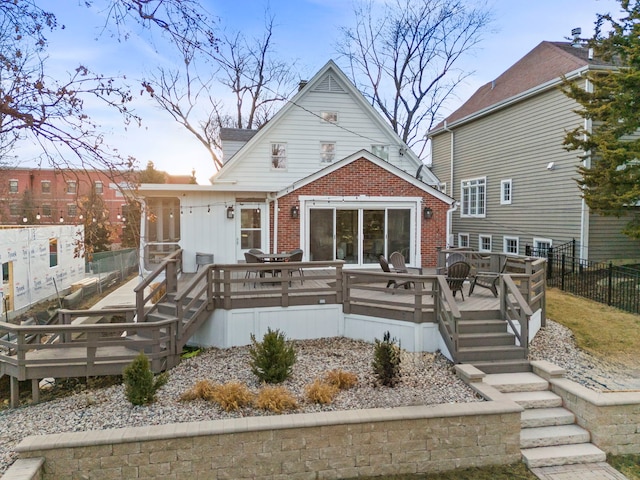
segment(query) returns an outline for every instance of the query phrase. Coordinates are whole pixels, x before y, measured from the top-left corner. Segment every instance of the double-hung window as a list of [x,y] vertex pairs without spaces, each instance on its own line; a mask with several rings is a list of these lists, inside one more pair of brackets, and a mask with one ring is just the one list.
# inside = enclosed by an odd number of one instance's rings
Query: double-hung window
[[18,193],[19,189],[19,185],[18,180],[9,180],[9,193]]
[[94,185],[95,187],[95,193],[98,194],[103,194],[104,190],[103,183],[102,181],[95,181]]
[[512,179],[502,180],[500,190],[500,203],[503,205],[508,205],[512,203],[512,196],[513,192],[512,185]]
[[470,246],[469,239],[469,234],[467,233],[459,233],[458,236],[458,246],[461,247],[468,247]]
[[321,163],[332,163],[335,159],[335,150],[336,144],[333,142],[321,142],[320,147]]
[[287,169],[287,151],[285,143],[271,143],[271,164],[273,169]]
[[68,181],[67,182],[67,193],[70,194],[76,194],[77,192],[77,182],[75,181],[70,180]]
[[484,217],[486,210],[486,178],[477,178],[475,179],[463,180],[461,183],[461,191],[462,195],[461,202],[461,216],[466,217]]
[[51,181],[47,180],[43,180],[42,182],[41,180],[41,193],[44,194],[50,194],[51,192]]

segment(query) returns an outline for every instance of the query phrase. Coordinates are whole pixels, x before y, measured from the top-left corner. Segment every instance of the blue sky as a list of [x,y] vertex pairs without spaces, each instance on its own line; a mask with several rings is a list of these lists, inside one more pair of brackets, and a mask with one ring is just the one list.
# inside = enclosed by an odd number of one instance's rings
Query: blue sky
[[[445,116],[459,106],[480,86],[495,78],[543,40],[561,41],[569,37],[572,28],[581,26],[584,39],[592,35],[596,13],[612,12],[616,17],[620,7],[616,0],[488,0],[487,4],[493,13],[494,21],[491,28],[475,51],[459,62],[458,67],[472,73],[441,113]],[[161,50],[154,48],[147,37],[132,36],[129,40],[120,42],[101,32],[102,13],[77,6],[79,2],[68,2],[62,9],[60,0],[40,0],[39,4],[55,13],[65,29],[50,37],[51,42],[50,59],[55,69],[73,70],[78,63],[86,64],[96,71],[123,74],[132,80],[149,73],[157,65],[172,61]],[[347,0],[270,0],[269,9],[275,16],[275,47],[282,57],[295,60],[300,78],[308,79],[330,59],[342,64],[335,51],[335,44],[340,38],[339,27],[353,23],[352,2]],[[193,167],[199,184],[206,184],[215,170],[207,153],[187,131],[146,100],[138,99],[134,106],[144,119],[142,128],[132,127],[124,130],[118,121],[98,109],[91,111],[107,131],[107,140],[124,154],[136,156],[142,168],[151,159],[159,169],[176,174],[189,174]],[[244,31],[247,35],[259,35],[263,26],[266,3],[258,0],[202,0],[209,12],[219,17],[222,26]]]

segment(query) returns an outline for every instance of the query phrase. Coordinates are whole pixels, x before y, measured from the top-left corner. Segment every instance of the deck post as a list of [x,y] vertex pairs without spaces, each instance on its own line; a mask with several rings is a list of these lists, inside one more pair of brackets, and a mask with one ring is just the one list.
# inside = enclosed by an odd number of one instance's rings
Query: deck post
[[223,308],[229,310],[231,309],[231,271],[225,268],[223,276],[224,277],[223,282]]
[[177,261],[176,259],[172,259],[168,261],[167,260],[165,272],[166,278],[166,293],[175,293],[177,290],[177,264],[176,266]]
[[39,380],[37,379],[32,379],[32,403],[35,404],[39,403]]
[[[337,265],[335,270],[336,274],[336,296],[338,304],[343,303],[343,299],[347,304],[349,300],[348,294],[348,290],[346,285],[343,281],[343,263]],[[343,311],[346,313],[350,313],[345,310]]]
[[11,375],[10,380],[10,404],[11,408],[17,408],[19,405],[19,382],[17,378]]

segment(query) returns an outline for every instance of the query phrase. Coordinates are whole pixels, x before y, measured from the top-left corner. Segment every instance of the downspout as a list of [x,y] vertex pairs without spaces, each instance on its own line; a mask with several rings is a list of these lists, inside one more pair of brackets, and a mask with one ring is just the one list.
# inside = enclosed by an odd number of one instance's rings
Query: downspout
[[279,217],[278,213],[278,200],[274,193],[269,193],[267,196],[268,203],[273,201],[274,207],[274,219],[273,226],[274,224],[273,239],[273,245],[272,252],[277,254],[278,250],[278,221]]
[[[589,251],[589,242],[588,238],[589,234],[589,209],[583,196],[581,199],[581,211],[580,234],[580,258],[584,259],[588,259]],[[582,162],[582,166],[586,168],[591,168],[591,158],[589,153],[585,151],[585,155]],[[589,119],[584,119],[584,127],[585,131],[591,133],[592,127],[592,121]],[[593,93],[593,88],[591,83],[587,77],[585,80],[585,90],[589,93]]]
[[452,221],[453,213],[457,210],[460,203],[455,201],[447,211],[446,224],[446,233],[447,237],[446,248],[448,249],[453,247],[454,242],[449,240],[453,240],[452,227]]
[[[443,129],[450,133],[450,188],[449,186],[450,191],[449,195],[453,198],[454,184],[454,148],[455,136],[454,131],[449,128],[445,119],[444,121]],[[452,222],[453,212],[457,210],[459,202],[455,202],[451,208],[447,211],[446,240],[446,244],[447,248],[451,248],[455,242],[453,242],[452,233]]]

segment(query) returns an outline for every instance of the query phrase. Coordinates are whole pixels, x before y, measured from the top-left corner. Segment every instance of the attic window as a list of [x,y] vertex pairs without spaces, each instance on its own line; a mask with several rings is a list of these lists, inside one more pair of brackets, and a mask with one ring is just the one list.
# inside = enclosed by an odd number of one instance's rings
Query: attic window
[[389,158],[389,146],[387,145],[372,145],[372,153],[380,158],[384,160],[388,160]]
[[287,169],[287,162],[286,143],[271,143],[271,163],[273,169]]
[[332,163],[335,158],[335,146],[336,146],[334,142],[321,142],[320,146],[321,152],[320,151],[321,157],[321,163]]
[[338,123],[338,112],[332,111],[322,111],[320,116],[323,122],[332,123]]

